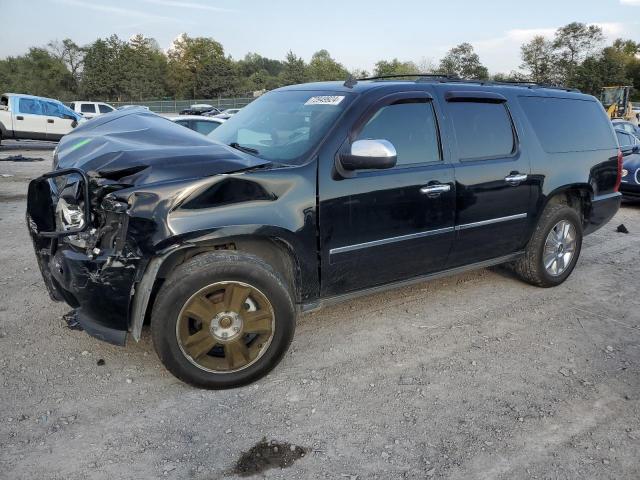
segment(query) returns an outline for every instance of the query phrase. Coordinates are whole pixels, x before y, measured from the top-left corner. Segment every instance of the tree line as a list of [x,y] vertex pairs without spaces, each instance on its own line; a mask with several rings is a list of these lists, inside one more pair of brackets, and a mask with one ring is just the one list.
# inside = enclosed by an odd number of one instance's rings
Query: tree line
[[[138,34],[125,41],[115,35],[82,46],[69,39],[51,42],[45,47],[32,47],[26,54],[0,59],[0,91],[26,93],[69,100],[79,98],[83,99],[132,102],[160,98],[191,99],[224,96],[244,96],[256,91],[270,90],[280,86],[313,81],[339,80],[369,76],[369,72],[362,70],[349,71],[325,50],[316,51],[308,63],[290,50],[283,60],[267,58],[255,53],[249,53],[237,61],[225,52],[222,44],[212,38],[180,35],[165,53],[154,39]],[[596,95],[607,85],[633,85],[640,94],[640,44],[628,39],[618,39],[606,46],[601,27],[575,22],[557,29],[552,40],[539,35],[521,46],[522,65],[512,72],[490,74],[471,44],[463,43],[453,48],[437,63],[426,59],[417,62],[394,59],[377,61],[371,74],[375,76],[426,73],[472,79],[503,81],[526,81],[571,87]]]

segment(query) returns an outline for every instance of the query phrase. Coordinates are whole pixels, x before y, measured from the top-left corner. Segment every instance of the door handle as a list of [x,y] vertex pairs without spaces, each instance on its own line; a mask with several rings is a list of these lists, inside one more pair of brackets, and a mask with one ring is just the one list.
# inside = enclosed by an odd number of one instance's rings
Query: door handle
[[23,116],[16,116],[16,120],[22,120],[24,119]]
[[54,120],[52,119],[47,119],[47,122],[51,124],[55,123],[54,122]]
[[451,185],[447,184],[435,184],[433,185],[424,186],[420,188],[420,193],[425,194],[431,197],[436,197],[443,193],[451,191]]
[[506,176],[504,179],[507,183],[513,186],[517,186],[528,178],[528,174],[523,174],[516,173]]

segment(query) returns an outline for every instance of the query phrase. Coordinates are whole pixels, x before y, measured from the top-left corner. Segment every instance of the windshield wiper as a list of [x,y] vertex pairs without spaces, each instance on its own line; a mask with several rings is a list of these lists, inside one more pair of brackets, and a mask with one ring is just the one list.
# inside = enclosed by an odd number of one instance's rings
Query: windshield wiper
[[227,145],[229,146],[240,151],[254,155],[258,155],[259,151],[256,149],[250,147],[244,146],[236,142],[231,143]]

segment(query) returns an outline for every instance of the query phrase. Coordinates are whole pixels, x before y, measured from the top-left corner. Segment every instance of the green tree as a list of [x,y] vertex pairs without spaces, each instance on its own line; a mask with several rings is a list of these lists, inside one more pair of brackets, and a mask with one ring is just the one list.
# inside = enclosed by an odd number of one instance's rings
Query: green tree
[[576,67],[573,79],[573,85],[582,91],[599,97],[603,86],[624,85],[628,85],[631,81],[627,75],[627,70],[625,60],[625,54],[613,47],[608,47],[603,49],[600,53],[587,57],[581,64]]
[[106,39],[99,39],[87,47],[85,51],[82,79],[80,87],[81,93],[86,99],[122,100],[125,87],[125,80],[128,67],[123,54],[126,44],[116,34]]
[[374,72],[374,76],[403,75],[421,73],[418,72],[418,68],[414,62],[408,61],[403,62],[398,60],[396,57],[392,61],[380,60],[375,65]]
[[349,74],[348,70],[344,68],[344,66],[332,58],[327,50],[323,49],[314,53],[308,67],[308,76],[311,81],[322,81],[343,80],[347,78]]
[[542,36],[536,36],[530,42],[526,43],[521,46],[521,55],[522,61],[521,68],[525,70],[530,80],[539,83],[552,84],[556,82],[557,78],[557,58],[553,42],[547,40]]
[[441,60],[439,65],[438,72],[445,75],[469,79],[486,79],[489,77],[488,70],[481,62],[479,57],[475,52],[472,45],[468,43],[463,43],[450,50]]
[[223,46],[212,38],[200,37],[190,37],[183,33],[173,43],[168,52],[168,85],[174,96],[184,98],[199,98],[212,89],[212,81],[209,77],[212,72],[212,65],[221,63],[225,59]]
[[561,27],[556,31],[553,43],[553,47],[557,51],[558,59],[557,63],[559,68],[562,82],[568,85],[573,84],[575,70],[586,57],[592,54],[597,47],[601,44],[604,38],[601,28],[595,25],[587,25],[583,23],[574,22]]
[[72,40],[67,38],[66,38],[61,41],[56,40],[48,43],[47,45],[52,55],[64,63],[71,74],[72,81],[73,81],[72,89],[75,93],[78,89],[84,60],[85,49],[79,46]]
[[36,95],[48,97],[68,99],[73,93],[73,78],[62,61],[43,48],[30,48],[26,55],[15,57],[9,57],[4,60],[0,60],[0,89],[4,92],[9,91]]
[[290,50],[287,54],[280,77],[281,85],[289,85],[302,83],[306,82],[308,77],[307,72],[307,67],[303,59],[297,56]]
[[164,96],[166,91],[167,59],[155,40],[139,34],[131,38],[127,44],[121,50],[123,70],[122,87],[124,96],[129,100],[142,100],[146,98],[156,98]]

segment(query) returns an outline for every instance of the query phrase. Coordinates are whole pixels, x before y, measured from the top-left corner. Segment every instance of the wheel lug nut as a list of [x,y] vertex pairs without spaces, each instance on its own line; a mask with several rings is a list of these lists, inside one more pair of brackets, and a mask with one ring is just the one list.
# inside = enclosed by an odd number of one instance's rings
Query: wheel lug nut
[[227,338],[228,334],[227,332],[223,332],[222,335],[223,338]]
[[237,332],[241,329],[240,328],[236,326],[236,327],[233,328],[234,331]]

